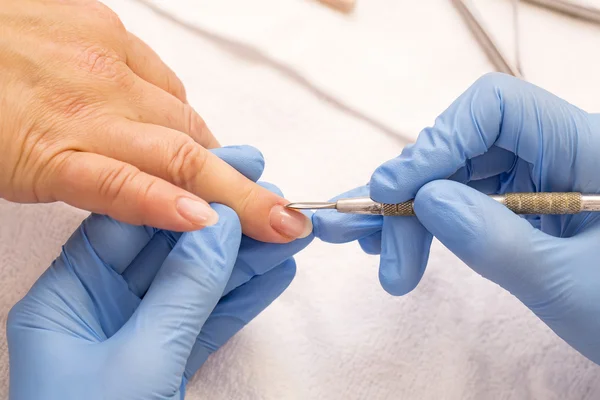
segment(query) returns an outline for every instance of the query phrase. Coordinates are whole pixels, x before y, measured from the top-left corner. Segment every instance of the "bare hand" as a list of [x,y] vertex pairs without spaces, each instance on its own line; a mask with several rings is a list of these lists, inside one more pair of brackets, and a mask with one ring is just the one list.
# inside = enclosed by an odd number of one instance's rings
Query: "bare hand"
[[255,239],[271,242],[286,242],[309,233],[312,225],[301,214],[284,210],[285,200],[249,180],[209,151],[220,146],[202,119],[187,102],[184,87],[175,75],[145,43],[127,31],[117,16],[100,2],[93,0],[0,0],[0,197],[17,202],[63,202],[97,213],[106,214],[124,222],[178,231],[196,230],[216,222],[217,217],[206,202],[218,202],[233,208],[240,217],[244,232]]

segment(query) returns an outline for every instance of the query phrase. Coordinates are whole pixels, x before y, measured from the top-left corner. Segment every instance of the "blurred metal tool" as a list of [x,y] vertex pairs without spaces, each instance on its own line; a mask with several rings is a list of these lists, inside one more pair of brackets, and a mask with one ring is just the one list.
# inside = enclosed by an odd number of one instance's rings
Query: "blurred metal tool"
[[[562,193],[509,193],[501,195],[490,195],[490,197],[502,204],[515,213],[525,215],[559,215],[576,214],[582,212],[600,212],[600,195],[594,194],[583,194],[574,192]],[[376,202],[367,197],[341,199],[335,202],[312,202],[287,204],[287,208],[298,210],[307,210],[330,209],[343,213],[391,216],[414,216],[413,200],[396,204],[385,204]]]
[[587,6],[582,4],[577,4],[576,2],[564,0],[523,0],[523,1],[546,8],[559,13],[600,25],[600,8]]
[[520,28],[519,8],[520,4],[520,0],[512,0],[513,18],[514,37],[515,55],[515,65],[518,72],[523,76],[523,72],[521,59]]
[[473,6],[462,0],[452,0],[452,3],[459,12],[466,24],[498,72],[509,74],[519,78],[523,77],[518,67],[512,64],[502,52],[489,33],[481,19],[477,16]]
[[356,0],[317,0],[320,2],[326,5],[339,11],[341,11],[347,13],[352,12],[355,6]]

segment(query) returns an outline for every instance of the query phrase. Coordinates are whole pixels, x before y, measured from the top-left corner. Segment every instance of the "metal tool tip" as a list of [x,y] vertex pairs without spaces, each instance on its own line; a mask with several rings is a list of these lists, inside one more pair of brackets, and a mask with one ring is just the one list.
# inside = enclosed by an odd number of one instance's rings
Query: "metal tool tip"
[[325,209],[336,209],[336,203],[328,202],[311,202],[309,203],[291,203],[285,206],[288,208],[298,210],[304,210]]

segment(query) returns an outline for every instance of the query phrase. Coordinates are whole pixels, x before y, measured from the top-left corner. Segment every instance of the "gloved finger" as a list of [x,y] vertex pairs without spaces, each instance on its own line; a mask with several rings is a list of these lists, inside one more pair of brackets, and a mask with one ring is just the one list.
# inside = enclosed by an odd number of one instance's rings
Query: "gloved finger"
[[137,256],[127,269],[122,273],[122,277],[127,284],[131,292],[141,299],[146,293],[164,262],[179,240],[181,233],[176,233],[162,230],[157,232],[145,248],[141,250]]
[[304,249],[315,239],[312,234],[308,237],[303,239],[299,239],[287,244],[274,244],[259,242],[251,238],[243,236],[238,256],[234,269],[223,293],[224,296],[246,283],[256,276],[263,275]]
[[[315,236],[325,242],[332,243],[345,243],[361,239],[369,236],[380,231],[383,223],[383,217],[379,216],[348,214],[340,213],[334,210],[318,210],[313,216],[313,231]],[[341,198],[361,197],[370,195],[368,186],[361,186],[333,198],[329,201],[334,201]]]
[[259,180],[264,171],[265,165],[265,161],[263,155],[257,148],[246,145],[241,145],[237,146],[227,146],[220,148],[216,148],[211,150],[212,153],[224,161],[250,180],[255,182]]
[[[110,337],[122,327],[127,318],[120,318],[124,315],[129,316],[139,304],[139,298],[135,297],[123,281],[119,271],[151,236],[149,229],[118,223],[108,217],[92,215],[81,225],[64,246],[58,262],[53,263],[29,294],[30,300],[43,305],[50,315],[58,316],[61,321],[53,321],[67,329],[70,333],[94,342],[101,342]],[[87,316],[93,309],[93,316],[84,327],[73,319],[72,315]]]
[[435,181],[426,185],[418,192],[415,202],[415,211],[422,224],[451,251],[478,273],[509,291],[526,304],[532,304],[544,297],[556,282],[552,271],[546,268],[546,255],[558,256],[560,240],[535,229],[525,219],[521,218],[496,201],[464,185],[450,181]]
[[160,370],[178,370],[181,365],[182,372],[195,342],[204,324],[220,299],[237,257],[241,235],[241,227],[237,215],[228,207],[220,205],[212,205],[221,217],[218,224],[205,230],[183,234],[165,261],[137,310],[123,328],[114,337],[123,347],[120,351],[125,352],[123,359],[128,360],[127,353],[136,354],[146,354],[151,360],[160,360]]
[[296,266],[293,259],[289,259],[279,266],[260,276],[256,277],[233,291],[222,299],[216,307],[204,326],[196,341],[185,370],[185,378],[190,379],[209,357],[214,352],[222,346],[232,337],[266,308],[285,291],[294,278],[296,271]]
[[366,237],[358,240],[359,244],[364,252],[371,255],[377,255],[381,254],[382,242],[382,232],[378,232]]
[[[92,214],[86,219],[65,246],[65,249],[69,254],[75,250],[71,247],[76,244],[78,245],[91,246],[95,254],[90,254],[90,257],[97,257],[106,265],[113,269],[116,273],[121,274],[131,263],[152,239],[158,230],[151,227],[131,225],[117,221],[107,216]],[[77,265],[88,266],[92,262],[82,262]],[[90,252],[78,252],[87,254]]]
[[[399,157],[384,164],[377,169],[371,179],[371,197],[377,201],[387,203],[399,203],[413,198],[421,187],[432,180],[446,179],[464,166],[466,161],[486,153],[493,145],[513,153],[530,165],[535,184],[541,184],[542,170],[549,179],[537,190],[558,191],[573,187],[573,176],[565,173],[563,165],[571,165],[576,152],[564,150],[573,148],[564,143],[577,143],[577,126],[589,126],[588,115],[564,101],[531,84],[503,74],[490,74],[480,79],[451,105],[436,121],[433,127],[422,131],[414,145],[406,147]],[[592,164],[600,167],[600,160],[591,160]],[[544,157],[538,157],[543,151]]]
[[489,178],[471,181],[467,183],[468,186],[480,192],[488,195],[491,194],[496,194],[500,192],[501,184],[501,176],[494,176]]
[[516,155],[509,151],[493,145],[487,152],[481,155],[465,161],[465,165],[448,178],[461,183],[467,183],[474,180],[480,180],[496,176],[502,173],[510,171],[517,159]]
[[271,183],[267,182],[259,182],[257,183],[266,189],[279,196],[284,197],[284,195],[282,191],[275,185]]
[[379,278],[382,287],[391,295],[400,296],[407,294],[417,286],[423,276],[429,256],[429,250],[432,240],[432,236],[415,217],[385,217],[383,223]]

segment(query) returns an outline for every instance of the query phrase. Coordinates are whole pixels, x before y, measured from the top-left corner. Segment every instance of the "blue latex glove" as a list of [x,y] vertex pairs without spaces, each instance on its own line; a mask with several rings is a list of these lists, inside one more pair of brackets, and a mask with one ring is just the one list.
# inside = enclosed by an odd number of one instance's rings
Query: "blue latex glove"
[[[59,257],[35,284],[28,294],[10,312],[7,329],[10,358],[10,399],[144,399],[183,399],[187,382],[210,355],[263,310],[285,290],[295,275],[295,263],[292,256],[310,243],[311,237],[284,245],[260,243],[242,235],[238,217],[226,206],[214,205],[220,216],[219,224],[201,231],[183,234],[123,224],[106,217],[94,215],[87,219],[68,241]],[[247,147],[215,150],[218,155],[254,181],[261,175],[264,163],[258,151]]]
[[[562,338],[594,362],[600,362],[600,215],[587,213],[565,216],[519,217],[482,193],[576,191],[586,193],[600,193],[600,115],[589,114],[541,89],[508,76],[493,74],[480,79],[439,117],[434,126],[423,131],[414,145],[406,148],[399,157],[384,164],[375,172],[370,183],[370,195],[378,202],[395,203],[414,198],[417,218],[376,218],[347,217],[339,214],[319,212],[314,217],[316,235],[328,241],[339,242],[359,239],[371,254],[381,251],[381,277],[385,288],[393,294],[405,294],[417,285],[426,265],[432,234],[479,274],[495,282],[516,296]],[[363,187],[352,194],[367,194],[369,189]]]

